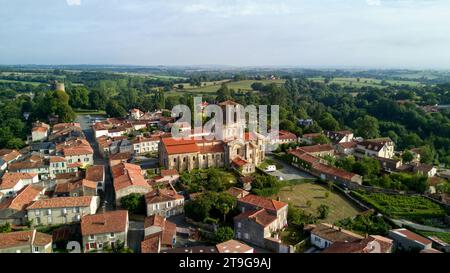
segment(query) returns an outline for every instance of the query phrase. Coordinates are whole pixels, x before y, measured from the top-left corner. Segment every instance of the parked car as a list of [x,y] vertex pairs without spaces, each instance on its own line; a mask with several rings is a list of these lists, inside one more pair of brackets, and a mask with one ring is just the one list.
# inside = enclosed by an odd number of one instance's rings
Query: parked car
[[267,172],[273,172],[277,170],[276,166],[274,165],[270,165],[264,170]]

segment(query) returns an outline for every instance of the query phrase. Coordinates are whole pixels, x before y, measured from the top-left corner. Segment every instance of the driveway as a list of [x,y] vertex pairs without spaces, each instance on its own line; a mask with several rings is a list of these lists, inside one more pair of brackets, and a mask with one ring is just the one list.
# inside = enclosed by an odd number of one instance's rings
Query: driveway
[[274,161],[283,166],[283,168],[273,172],[268,172],[270,175],[278,177],[283,177],[283,180],[304,179],[314,179],[315,177],[292,166],[276,158],[272,155],[268,154],[270,155],[266,155],[266,159],[267,158]]

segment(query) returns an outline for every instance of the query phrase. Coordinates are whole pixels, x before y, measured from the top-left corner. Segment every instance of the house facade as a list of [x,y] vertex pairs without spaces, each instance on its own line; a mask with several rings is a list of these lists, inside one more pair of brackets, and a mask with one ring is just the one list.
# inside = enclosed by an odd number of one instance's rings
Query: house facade
[[76,222],[79,222],[84,215],[95,214],[100,203],[100,198],[97,196],[85,196],[81,197],[59,197],[47,199],[42,199],[34,202],[29,206],[27,208],[27,216],[29,221],[32,221],[33,225],[49,225],[64,224]]
[[102,213],[84,216],[81,220],[81,231],[83,246],[85,252],[94,251],[101,251],[105,246],[109,246],[113,247],[117,242],[123,242],[127,247],[127,237],[129,226],[128,210],[117,210]]
[[38,232],[34,229],[29,231],[23,231],[4,233],[0,233],[0,253],[52,253],[52,236],[44,233]]
[[156,189],[146,194],[145,196],[147,211],[147,216],[149,216],[157,214],[166,217],[182,214],[184,210],[184,197],[178,194],[172,187],[164,189]]

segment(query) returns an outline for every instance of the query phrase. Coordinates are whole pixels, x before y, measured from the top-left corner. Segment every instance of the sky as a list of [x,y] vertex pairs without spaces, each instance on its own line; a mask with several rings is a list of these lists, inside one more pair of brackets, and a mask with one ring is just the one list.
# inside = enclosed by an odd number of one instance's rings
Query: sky
[[450,69],[450,0],[12,0],[0,0],[0,64],[112,64],[135,65],[218,65],[251,66],[341,67],[398,68],[419,68]]

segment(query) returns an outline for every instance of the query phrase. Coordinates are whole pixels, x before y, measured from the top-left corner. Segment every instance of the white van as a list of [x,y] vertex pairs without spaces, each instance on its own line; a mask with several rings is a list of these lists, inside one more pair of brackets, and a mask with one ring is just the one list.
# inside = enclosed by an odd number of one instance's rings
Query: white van
[[277,170],[276,166],[274,165],[271,165],[267,166],[267,167],[265,171],[268,172],[273,172]]

